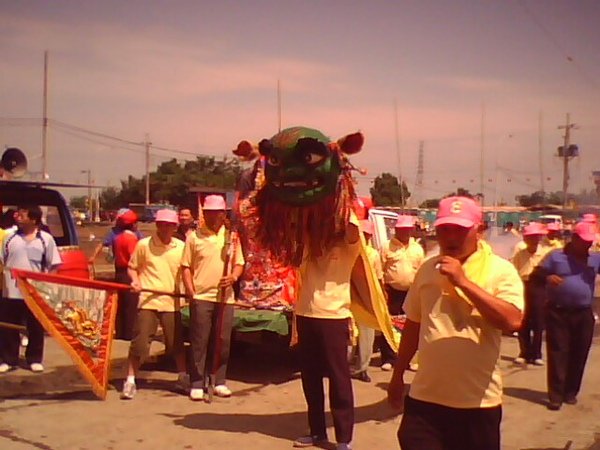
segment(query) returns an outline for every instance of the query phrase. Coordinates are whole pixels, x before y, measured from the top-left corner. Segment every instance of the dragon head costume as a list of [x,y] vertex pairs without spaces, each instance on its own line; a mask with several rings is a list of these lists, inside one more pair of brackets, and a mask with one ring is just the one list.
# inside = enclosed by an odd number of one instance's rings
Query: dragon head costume
[[361,151],[364,141],[362,133],[350,134],[334,142],[317,130],[304,127],[292,127],[281,131],[269,139],[262,139],[257,148],[264,159],[263,172],[258,175],[260,180],[257,184],[256,205],[261,227],[258,235],[262,243],[279,260],[285,264],[299,266],[306,251],[316,256],[321,254],[344,234],[352,208],[352,202],[356,196],[351,171],[355,169],[346,156]]

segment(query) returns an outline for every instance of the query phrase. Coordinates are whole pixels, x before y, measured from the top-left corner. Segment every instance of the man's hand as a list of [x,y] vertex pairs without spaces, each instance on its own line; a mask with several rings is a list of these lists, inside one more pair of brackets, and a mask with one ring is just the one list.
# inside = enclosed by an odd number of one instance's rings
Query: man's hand
[[558,286],[562,284],[563,282],[563,278],[555,274],[554,274],[547,276],[547,278],[546,279],[549,284],[553,286]]
[[405,393],[405,384],[403,378],[403,374],[397,373],[395,371],[392,377],[388,386],[387,393],[388,402],[394,410],[401,410],[403,409]]
[[442,256],[437,259],[436,267],[442,275],[445,275],[454,286],[458,286],[462,284],[466,279],[462,266],[459,260],[448,256]]
[[233,275],[229,275],[222,277],[219,282],[218,285],[219,288],[227,288],[233,285],[237,280]]
[[137,280],[131,282],[131,287],[133,291],[137,293],[141,292],[142,287],[141,286],[140,282]]

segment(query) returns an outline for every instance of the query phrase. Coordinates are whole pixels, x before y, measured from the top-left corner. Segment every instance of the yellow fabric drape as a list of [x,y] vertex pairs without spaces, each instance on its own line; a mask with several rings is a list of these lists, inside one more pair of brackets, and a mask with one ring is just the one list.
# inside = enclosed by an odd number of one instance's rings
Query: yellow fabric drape
[[376,277],[367,255],[366,244],[364,237],[360,232],[361,243],[359,255],[353,269],[351,280],[351,311],[355,321],[368,327],[381,331],[392,348],[396,351],[399,345],[400,339],[400,335],[392,325],[391,318],[388,311],[386,298],[379,282]]

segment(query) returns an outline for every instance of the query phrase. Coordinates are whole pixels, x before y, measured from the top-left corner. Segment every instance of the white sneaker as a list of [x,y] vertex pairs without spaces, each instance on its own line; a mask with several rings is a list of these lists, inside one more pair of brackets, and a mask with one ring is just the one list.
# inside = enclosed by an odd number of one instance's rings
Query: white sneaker
[[524,358],[520,357],[517,357],[513,359],[514,364],[522,365],[526,363],[526,360]]
[[296,439],[293,443],[293,447],[298,448],[302,448],[309,447],[322,444],[328,442],[326,435],[325,437],[306,435],[308,436],[303,436]]
[[537,366],[544,366],[545,363],[544,363],[543,359],[538,358],[533,361],[533,364]]
[[391,363],[384,363],[381,367],[382,370],[385,371],[390,371],[394,368],[393,367]]
[[194,401],[200,401],[204,400],[204,389],[200,388],[191,388],[189,392],[189,398]]
[[232,395],[232,391],[225,385],[216,385],[214,389],[214,394],[219,397],[223,397],[226,398],[231,396]]
[[28,337],[27,335],[21,335],[21,339],[20,343],[21,347],[27,347],[29,342]]
[[336,446],[336,450],[351,450],[352,448],[351,443],[338,443]]
[[1,363],[0,366],[0,374],[3,374],[8,372],[14,369],[14,367],[9,365],[5,363]]
[[30,366],[30,370],[35,373],[40,373],[44,371],[44,366],[40,363],[32,363]]
[[133,399],[135,395],[137,390],[136,385],[134,382],[130,382],[126,381],[123,386],[123,390],[121,394],[121,399],[129,400]]

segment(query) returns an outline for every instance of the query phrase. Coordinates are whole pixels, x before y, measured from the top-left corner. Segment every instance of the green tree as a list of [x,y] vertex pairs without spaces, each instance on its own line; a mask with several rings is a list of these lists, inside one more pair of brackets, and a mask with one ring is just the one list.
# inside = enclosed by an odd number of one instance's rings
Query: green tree
[[421,208],[438,208],[439,206],[440,199],[427,199],[418,206]]
[[370,190],[374,205],[379,206],[405,206],[411,194],[408,190],[406,183],[403,180],[401,188],[397,177],[389,173],[383,173],[375,178],[373,187]]
[[72,208],[79,209],[87,209],[87,196],[74,196],[69,199],[69,204]]
[[100,194],[100,203],[102,208],[106,210],[114,210],[118,209],[122,206],[119,199],[120,191],[115,187],[103,188]]

